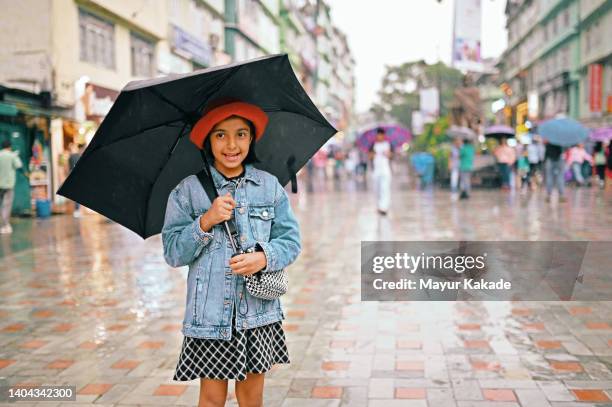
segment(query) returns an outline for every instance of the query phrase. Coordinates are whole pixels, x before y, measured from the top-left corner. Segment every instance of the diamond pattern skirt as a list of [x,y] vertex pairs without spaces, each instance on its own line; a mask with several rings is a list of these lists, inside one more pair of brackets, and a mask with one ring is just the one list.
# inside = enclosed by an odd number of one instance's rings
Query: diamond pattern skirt
[[200,378],[215,379],[232,379],[240,381],[246,379],[246,373],[263,373],[267,371],[275,364],[286,364],[290,363],[285,337],[281,321],[276,322],[268,325],[240,331],[236,331],[233,315],[232,322],[232,338],[228,341],[224,340],[184,337],[183,345],[173,380],[178,381],[187,381]]

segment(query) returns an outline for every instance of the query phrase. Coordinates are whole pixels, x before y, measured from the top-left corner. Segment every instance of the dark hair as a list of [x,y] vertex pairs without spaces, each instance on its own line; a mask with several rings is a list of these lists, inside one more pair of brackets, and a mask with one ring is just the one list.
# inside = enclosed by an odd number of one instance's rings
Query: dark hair
[[[255,126],[251,121],[240,116],[231,116],[230,118],[238,117],[246,122],[249,127],[250,132],[251,136],[251,141],[249,145],[249,152],[241,164],[250,164],[255,163],[260,161],[256,155],[254,146],[255,144]],[[204,150],[213,161],[214,163],[214,156],[212,153],[210,138],[211,131],[205,139],[203,146]]]
[[2,147],[3,149],[11,147],[12,145],[10,140],[4,140],[2,143]]
[[376,131],[377,134],[384,134],[386,133],[384,129],[385,128],[379,127],[378,127]]
[[599,152],[603,150],[603,143],[601,141],[597,141],[594,146],[594,152]]
[[465,138],[464,140],[463,138],[463,143],[464,145],[468,145],[471,144],[471,140],[469,138]]

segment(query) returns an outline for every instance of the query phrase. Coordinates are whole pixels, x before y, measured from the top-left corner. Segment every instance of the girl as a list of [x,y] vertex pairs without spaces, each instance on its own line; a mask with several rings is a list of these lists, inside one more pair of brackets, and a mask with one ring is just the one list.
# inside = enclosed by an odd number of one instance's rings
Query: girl
[[[246,288],[243,275],[280,270],[291,264],[297,257],[301,249],[299,228],[285,191],[274,176],[251,165],[256,160],[253,145],[263,135],[268,119],[266,113],[255,105],[235,101],[210,107],[191,130],[190,139],[198,148],[203,149],[213,158],[211,174],[220,196],[211,203],[195,174],[185,178],[170,192],[162,232],[164,256],[168,264],[174,267],[188,265],[187,298],[183,327],[184,341],[174,377],[178,382],[200,378],[199,407],[224,406],[227,395],[228,379],[236,379],[235,392],[240,406],[262,406],[264,375],[275,363],[290,363],[282,325],[284,314],[279,300],[264,300],[250,295]],[[233,216],[241,247],[252,251],[235,257],[222,224]]]

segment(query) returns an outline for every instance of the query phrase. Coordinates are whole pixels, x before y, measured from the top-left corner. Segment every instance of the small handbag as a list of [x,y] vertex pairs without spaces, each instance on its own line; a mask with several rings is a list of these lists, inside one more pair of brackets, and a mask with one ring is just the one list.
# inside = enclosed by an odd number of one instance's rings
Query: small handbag
[[[248,291],[252,296],[268,300],[272,300],[278,298],[287,292],[288,288],[288,276],[284,269],[281,270],[266,272],[259,271],[251,275],[244,276],[245,283]],[[253,250],[253,248],[247,249],[247,253],[249,252],[258,251],[259,245]]]
[[[287,292],[288,288],[288,276],[284,269],[265,272],[259,271],[249,276],[243,276],[247,290],[252,296],[262,299],[271,300],[276,299]],[[243,250],[239,242],[237,230],[233,218],[223,223],[233,249],[234,253],[232,257],[244,253],[250,253],[263,250],[259,245]],[[211,203],[214,201],[218,194],[212,180],[204,169],[197,174],[197,176]]]

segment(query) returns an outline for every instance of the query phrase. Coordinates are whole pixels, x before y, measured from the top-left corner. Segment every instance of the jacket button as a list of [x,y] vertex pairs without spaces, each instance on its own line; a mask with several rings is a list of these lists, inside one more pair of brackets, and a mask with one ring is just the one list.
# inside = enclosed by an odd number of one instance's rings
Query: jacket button
[[242,241],[240,242],[245,242],[247,239],[245,235],[242,235],[240,239]]
[[262,213],[263,216],[266,217],[268,216],[268,211],[266,210],[265,209]]
[[239,209],[239,213],[242,214],[244,213],[244,208],[242,207],[240,208]]

